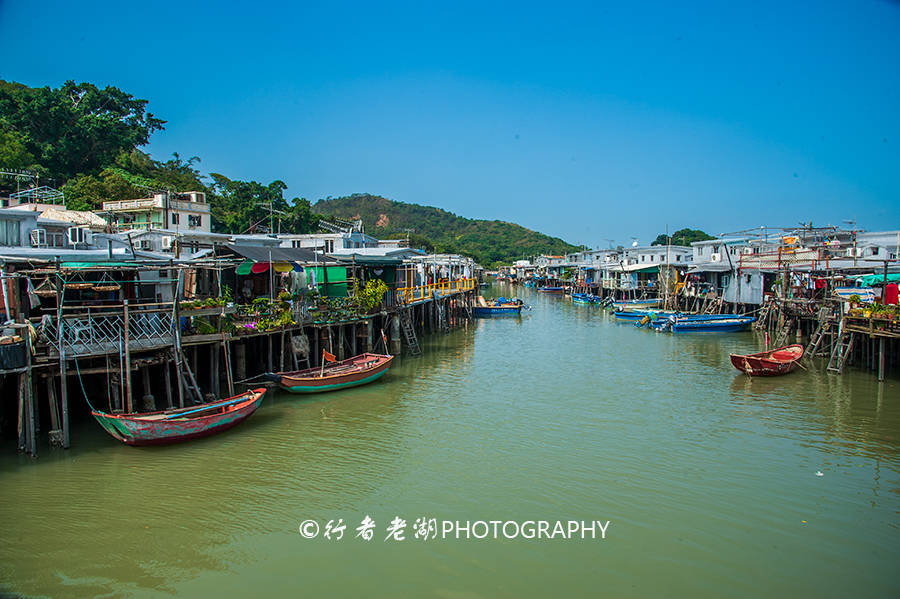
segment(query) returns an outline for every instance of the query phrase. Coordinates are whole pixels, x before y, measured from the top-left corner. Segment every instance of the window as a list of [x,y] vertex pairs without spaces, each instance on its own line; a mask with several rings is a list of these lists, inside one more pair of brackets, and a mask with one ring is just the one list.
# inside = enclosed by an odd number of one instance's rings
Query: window
[[189,227],[198,227],[202,226],[202,215],[188,215],[188,223]]
[[642,255],[641,258],[641,262],[644,262],[645,260],[645,256]]
[[174,225],[178,225],[179,223],[179,214],[177,213],[172,213],[172,224]]
[[676,261],[681,261],[681,255],[676,255]]
[[871,255],[874,256],[878,255],[879,253],[879,248],[877,247],[872,247]]
[[21,244],[20,237],[20,222],[17,220],[12,220],[0,219],[0,245],[5,246],[18,246]]

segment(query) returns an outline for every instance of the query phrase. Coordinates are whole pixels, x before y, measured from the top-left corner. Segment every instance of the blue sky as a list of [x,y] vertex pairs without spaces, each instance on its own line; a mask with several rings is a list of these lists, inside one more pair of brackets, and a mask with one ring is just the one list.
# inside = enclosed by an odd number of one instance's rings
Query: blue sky
[[175,3],[35,2],[0,0],[0,77],[34,86],[62,84],[67,79],[114,85],[150,102],[150,111],[169,122],[148,147],[155,157],[199,155],[202,171],[267,182],[279,177],[289,185],[289,194],[314,199],[363,192],[443,208],[464,216],[507,220],[588,246],[649,241],[666,228],[697,227],[715,234],[763,225],[834,224],[855,217],[864,229],[900,228],[900,4],[881,0],[793,2],[489,3]]

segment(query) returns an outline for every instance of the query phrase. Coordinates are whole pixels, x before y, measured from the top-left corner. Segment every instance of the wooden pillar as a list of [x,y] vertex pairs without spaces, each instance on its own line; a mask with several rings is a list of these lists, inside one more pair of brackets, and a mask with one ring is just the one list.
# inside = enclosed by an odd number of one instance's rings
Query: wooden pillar
[[885,338],[881,337],[879,340],[879,356],[878,381],[884,381],[885,377]]
[[220,383],[219,350],[220,349],[219,344],[211,343],[210,346],[210,392],[218,398],[220,398]]
[[146,412],[156,411],[155,399],[152,393],[149,366],[145,366],[141,368],[143,382],[144,394],[142,398],[142,409]]
[[236,378],[241,381],[247,378],[246,371],[246,347],[243,342],[239,342],[234,345],[234,350],[235,360],[234,369]]
[[31,347],[31,338],[28,328],[22,329],[25,342],[25,346],[26,360],[25,371],[22,376],[24,380],[25,389],[26,421],[26,433],[27,451],[32,457],[36,457],[37,453],[36,447],[36,426],[34,401],[33,378]]
[[344,341],[345,335],[345,325],[341,324],[337,328],[337,340],[336,355],[338,360],[341,361],[344,359],[345,349],[345,345]]
[[164,359],[162,366],[166,396],[167,408],[169,409],[173,408],[173,402],[171,382],[170,364],[168,360]]
[[65,356],[65,351],[61,343],[60,352],[60,395],[62,419],[62,436],[63,448],[68,449],[70,446],[70,437],[68,411],[67,388],[67,366]]
[[120,371],[113,374],[111,377],[109,392],[110,403],[114,413],[122,413],[120,393],[120,387],[122,374]]
[[399,315],[395,315],[391,321],[390,331],[391,353],[394,355],[399,355],[401,351],[400,326]]
[[125,392],[126,410],[129,414],[134,412],[132,399],[131,378],[131,365],[129,343],[129,319],[128,300],[123,300],[123,323],[124,357],[125,371],[124,375],[125,385]]
[[45,377],[47,385],[49,412],[51,423],[51,429],[49,434],[51,445],[56,445],[56,440],[55,438],[60,432],[55,377],[51,376]]
[[226,380],[228,395],[230,397],[234,396],[234,382],[232,372],[230,350],[230,346],[223,332],[223,340],[222,345],[224,356],[226,376]]
[[[366,328],[366,351],[372,353],[373,349],[374,319],[367,319]],[[383,350],[387,352],[387,347]]]

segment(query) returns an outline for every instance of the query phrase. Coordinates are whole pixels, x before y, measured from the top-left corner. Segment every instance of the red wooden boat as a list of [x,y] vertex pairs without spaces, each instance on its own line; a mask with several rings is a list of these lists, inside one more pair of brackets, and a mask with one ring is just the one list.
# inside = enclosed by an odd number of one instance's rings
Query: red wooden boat
[[747,355],[730,354],[731,363],[739,370],[751,376],[774,376],[786,374],[792,371],[797,367],[798,363],[804,352],[803,345],[794,344],[763,352]]
[[325,365],[324,368],[317,367],[299,371],[272,373],[268,374],[268,378],[276,383],[284,390],[293,393],[315,393],[336,390],[366,384],[374,381],[381,377],[391,366],[393,356],[369,353],[364,353],[342,361]]
[[207,404],[147,413],[113,414],[93,410],[92,414],[101,426],[115,438],[128,445],[161,445],[175,443],[214,434],[235,426],[251,415],[259,406],[266,392],[263,388],[248,391],[240,395]]

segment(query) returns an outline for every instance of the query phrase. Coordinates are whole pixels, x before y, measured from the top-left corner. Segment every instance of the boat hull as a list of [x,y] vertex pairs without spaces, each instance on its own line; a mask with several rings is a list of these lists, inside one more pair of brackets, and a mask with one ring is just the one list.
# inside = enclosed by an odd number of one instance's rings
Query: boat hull
[[805,351],[802,345],[796,344],[765,352],[749,355],[730,354],[730,359],[734,367],[740,371],[751,376],[778,376],[790,373],[796,369],[799,361]]
[[473,308],[473,316],[478,317],[511,316],[515,316],[521,313],[522,305],[516,306],[502,306],[498,307],[484,306],[481,307],[477,306]]
[[565,290],[561,287],[541,287],[536,290],[540,293],[557,294],[562,294]]
[[[266,392],[266,389],[255,389],[244,394],[205,405],[143,414],[110,414],[94,410],[92,414],[101,426],[112,436],[127,445],[135,446],[164,445],[178,443],[208,436],[222,432],[240,423],[251,415],[259,407]],[[188,417],[193,413],[200,413],[195,417]],[[177,417],[182,413],[185,417]]]
[[344,373],[337,373],[329,374],[329,369],[325,370],[325,376],[319,376],[319,369],[313,369],[291,373],[275,373],[271,378],[277,382],[280,388],[290,393],[301,394],[319,393],[339,390],[372,383],[380,378],[389,370],[394,356],[374,354],[363,354],[338,363],[332,370],[351,364],[355,361],[369,357],[378,362],[369,367],[363,367]]
[[669,319],[663,318],[652,322],[650,326],[659,331],[669,331],[675,333],[689,333],[712,332],[716,333],[735,332],[745,331],[757,319],[754,317],[738,317],[740,318],[705,320],[677,319],[673,322]]

